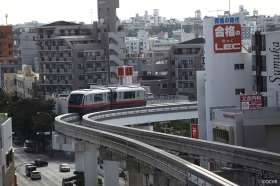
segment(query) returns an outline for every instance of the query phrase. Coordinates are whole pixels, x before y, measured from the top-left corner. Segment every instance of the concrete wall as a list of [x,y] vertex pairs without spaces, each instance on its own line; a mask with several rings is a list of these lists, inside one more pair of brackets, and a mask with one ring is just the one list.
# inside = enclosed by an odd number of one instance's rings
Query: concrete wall
[[243,134],[244,138],[243,136],[244,141],[242,145],[243,146],[255,148],[261,148],[265,146],[266,136],[266,127],[264,126],[252,126],[248,127],[244,127]]
[[266,126],[266,138],[264,142],[265,142],[265,147],[269,150],[270,150],[274,152],[280,153],[279,134],[280,136],[280,125],[276,126]]
[[206,122],[206,111],[205,88],[205,78],[206,74],[205,71],[199,71],[196,73],[197,79],[197,88],[198,106],[198,110],[199,118],[198,116],[199,132],[199,138],[202,139],[206,140],[207,138],[207,129],[205,124]]
[[233,133],[232,137],[233,139],[233,145],[238,145],[247,147],[254,148],[262,149],[275,152],[280,152],[279,138],[280,130],[280,117],[279,110],[274,108],[266,108],[259,110],[244,111],[242,112],[237,109],[224,109],[214,110],[213,126],[223,130],[227,130],[230,134]]

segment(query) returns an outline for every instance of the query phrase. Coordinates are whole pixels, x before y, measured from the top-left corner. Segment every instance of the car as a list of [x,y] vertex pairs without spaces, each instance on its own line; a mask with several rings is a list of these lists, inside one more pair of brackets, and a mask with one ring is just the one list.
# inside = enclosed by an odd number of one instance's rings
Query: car
[[27,177],[30,177],[31,176],[31,172],[36,170],[38,168],[32,164],[26,164],[25,167],[25,173]]
[[146,95],[146,99],[149,100],[154,100],[155,99],[153,94],[151,93],[147,93]]
[[33,180],[37,180],[41,179],[41,172],[39,171],[32,171],[31,174],[30,178]]
[[38,167],[43,167],[48,166],[48,162],[44,160],[38,159],[37,159],[34,161],[34,165]]
[[60,164],[59,167],[59,171],[62,172],[70,172],[70,168],[68,164],[64,163],[65,164]]

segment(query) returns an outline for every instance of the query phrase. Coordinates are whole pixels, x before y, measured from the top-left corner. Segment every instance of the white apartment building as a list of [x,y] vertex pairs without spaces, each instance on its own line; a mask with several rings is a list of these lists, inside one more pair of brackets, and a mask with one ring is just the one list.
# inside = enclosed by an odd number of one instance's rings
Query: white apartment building
[[1,165],[0,174],[0,186],[13,186],[16,184],[15,181],[15,173],[14,154],[12,144],[12,122],[11,118],[7,118],[6,114],[4,114],[0,113],[0,141],[1,139],[0,148],[0,167]]
[[4,89],[8,94],[15,95],[15,94],[20,97],[25,98],[31,98],[35,96],[36,96],[36,86],[39,78],[39,74],[32,71],[32,67],[29,65],[23,65],[22,68],[22,70],[16,73],[6,73],[4,76]]
[[126,37],[125,40],[126,50],[128,55],[136,55],[144,53],[150,50],[149,35],[148,31],[140,30],[137,32],[137,37]]

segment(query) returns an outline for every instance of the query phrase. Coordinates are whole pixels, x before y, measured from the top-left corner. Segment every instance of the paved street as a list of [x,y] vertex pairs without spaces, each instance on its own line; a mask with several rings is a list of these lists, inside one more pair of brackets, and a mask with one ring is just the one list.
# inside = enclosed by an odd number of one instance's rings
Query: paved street
[[[62,184],[62,178],[67,177],[73,176],[74,164],[70,162],[59,160],[51,159],[48,157],[44,155],[27,153],[23,151],[23,148],[15,148],[15,162],[16,166],[17,182],[19,186],[61,186]],[[29,178],[25,176],[25,170],[24,165],[25,163],[29,163],[35,160],[36,159],[48,160],[48,166],[46,167],[36,168],[41,172],[42,178],[43,179],[34,181]],[[61,164],[62,163],[67,163],[70,165],[71,171],[70,173],[63,173],[59,172],[59,164]]]

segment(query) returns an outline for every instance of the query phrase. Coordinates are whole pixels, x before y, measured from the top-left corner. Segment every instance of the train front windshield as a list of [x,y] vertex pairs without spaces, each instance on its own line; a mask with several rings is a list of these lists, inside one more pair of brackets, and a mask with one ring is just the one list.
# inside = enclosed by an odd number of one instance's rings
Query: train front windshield
[[70,95],[69,101],[69,105],[81,105],[82,103],[83,98],[83,94],[74,94]]

